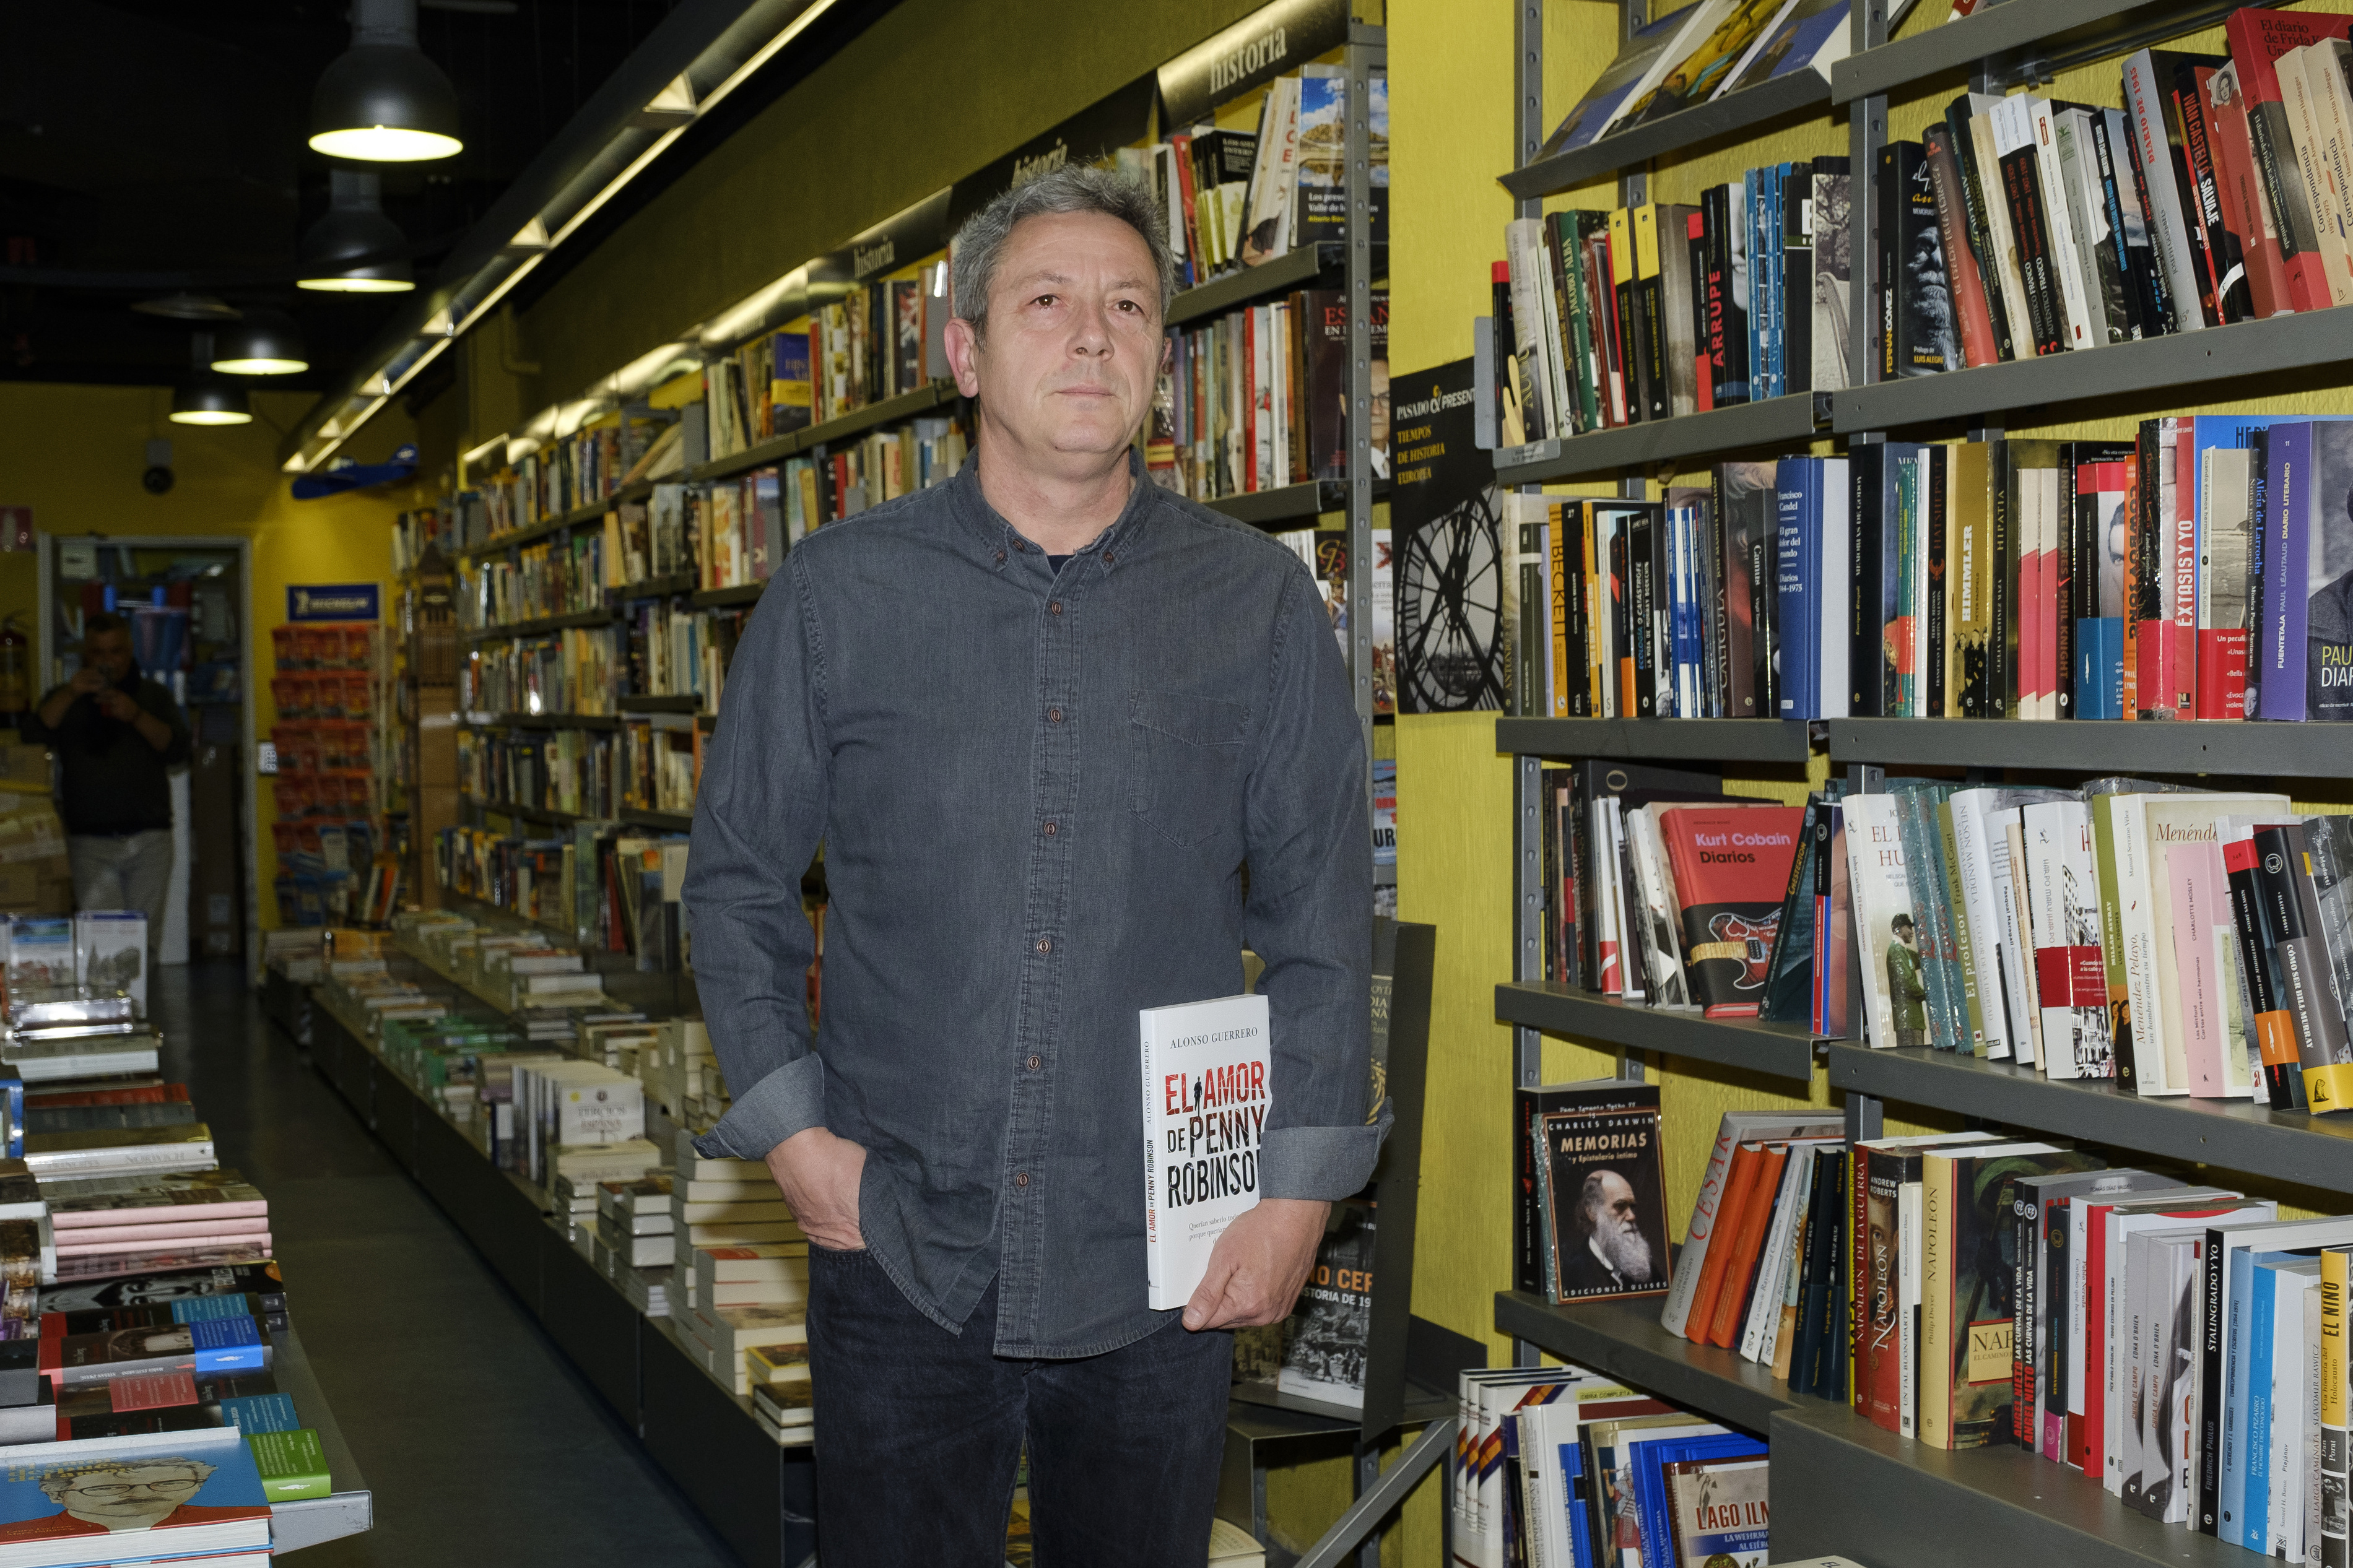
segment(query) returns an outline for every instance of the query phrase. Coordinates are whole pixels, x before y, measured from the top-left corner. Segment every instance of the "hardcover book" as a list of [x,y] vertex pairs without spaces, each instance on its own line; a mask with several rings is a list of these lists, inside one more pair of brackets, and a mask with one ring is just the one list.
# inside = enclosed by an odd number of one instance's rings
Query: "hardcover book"
[[1757,806],[1662,808],[1658,813],[1658,828],[1672,866],[1686,969],[1693,994],[1709,1017],[1754,1017],[1759,1013],[1802,814],[1797,807]]
[[268,1552],[271,1541],[269,1500],[250,1451],[236,1427],[104,1438],[69,1444],[24,1445],[0,1448],[0,1543],[19,1564],[79,1563],[93,1561],[88,1544],[76,1545],[76,1538],[100,1537],[117,1561],[124,1554],[188,1556],[237,1551]]
[[1271,1104],[1271,1053],[1268,1001],[1263,995],[1244,995],[1141,1011],[1140,1021],[1145,1178],[1145,1231],[1150,1307],[1162,1311],[1184,1307],[1202,1280],[1213,1246],[1236,1216],[1256,1205],[1259,1198],[1258,1161],[1266,1118]]
[[1540,1164],[1551,1297],[1560,1302],[1666,1293],[1670,1288],[1659,1115],[1652,1110],[1594,1114],[1554,1113],[1542,1119],[1545,1156]]

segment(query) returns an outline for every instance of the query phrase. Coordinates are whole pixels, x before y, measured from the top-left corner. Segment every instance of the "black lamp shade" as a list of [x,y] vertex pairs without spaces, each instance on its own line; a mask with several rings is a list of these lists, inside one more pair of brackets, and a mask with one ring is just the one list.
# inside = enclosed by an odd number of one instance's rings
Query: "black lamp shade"
[[206,380],[197,380],[183,384],[174,392],[169,415],[171,422],[193,425],[237,425],[250,422],[252,416],[245,389],[233,384]]
[[379,207],[377,177],[373,173],[331,170],[331,209],[302,237],[297,287],[316,291],[368,292],[405,291],[415,287],[406,254],[406,237]]
[[309,145],[328,156],[372,162],[414,162],[448,157],[462,150],[457,91],[440,68],[414,46],[366,44],[353,46],[327,67],[314,90]]
[[214,332],[215,349],[209,368],[218,373],[244,375],[291,374],[310,368],[300,330],[290,315],[271,309],[248,310],[241,321]]

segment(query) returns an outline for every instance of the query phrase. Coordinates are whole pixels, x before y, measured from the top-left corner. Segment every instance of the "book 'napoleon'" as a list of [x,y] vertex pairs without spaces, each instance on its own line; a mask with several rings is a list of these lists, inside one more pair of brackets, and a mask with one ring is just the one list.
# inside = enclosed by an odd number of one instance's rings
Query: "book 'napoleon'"
[[1145,1231],[1150,1307],[1155,1310],[1182,1308],[1201,1282],[1213,1246],[1236,1216],[1257,1205],[1260,1194],[1260,1156],[1271,1099],[1271,1037],[1267,998],[1256,994],[1139,1011],[1146,1186]]

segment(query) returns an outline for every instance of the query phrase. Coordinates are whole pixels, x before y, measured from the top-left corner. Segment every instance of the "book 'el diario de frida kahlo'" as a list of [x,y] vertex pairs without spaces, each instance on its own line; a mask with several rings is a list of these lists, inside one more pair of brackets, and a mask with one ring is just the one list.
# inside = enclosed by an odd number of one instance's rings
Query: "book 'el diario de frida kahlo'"
[[1659,828],[1673,871],[1688,975],[1693,994],[1709,1018],[1755,1016],[1759,1013],[1802,812],[1793,806],[1666,807],[1658,813]]
[[1550,1295],[1559,1302],[1664,1293],[1670,1287],[1659,1113],[1648,1109],[1600,1113],[1555,1112],[1540,1119],[1545,1157],[1539,1163]]
[[1266,997],[1250,994],[1140,1011],[1149,1305],[1161,1310],[1183,1308],[1203,1279],[1211,1249],[1233,1218],[1258,1204],[1259,1158],[1271,1093],[1270,1015]]

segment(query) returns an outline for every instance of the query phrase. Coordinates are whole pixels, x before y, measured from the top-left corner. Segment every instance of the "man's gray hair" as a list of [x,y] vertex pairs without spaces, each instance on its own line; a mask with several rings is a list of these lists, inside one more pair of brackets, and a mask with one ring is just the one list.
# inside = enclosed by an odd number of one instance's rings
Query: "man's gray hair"
[[1065,164],[1010,188],[967,218],[953,242],[953,300],[957,316],[970,322],[976,333],[984,335],[990,288],[1013,229],[1022,219],[1037,216],[1098,212],[1126,224],[1142,237],[1153,260],[1159,286],[1158,308],[1164,321],[1173,293],[1175,270],[1162,206],[1146,186],[1123,174],[1088,166]]

